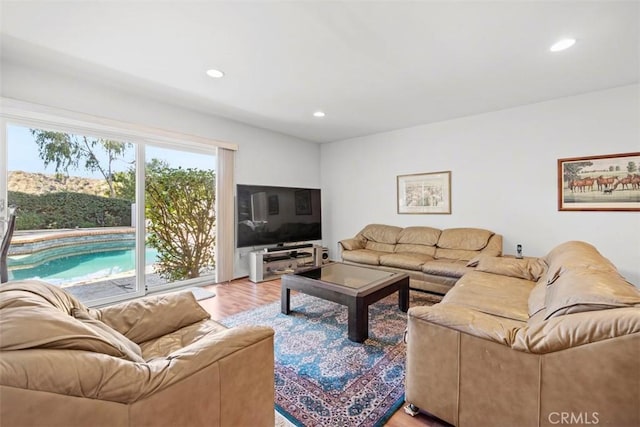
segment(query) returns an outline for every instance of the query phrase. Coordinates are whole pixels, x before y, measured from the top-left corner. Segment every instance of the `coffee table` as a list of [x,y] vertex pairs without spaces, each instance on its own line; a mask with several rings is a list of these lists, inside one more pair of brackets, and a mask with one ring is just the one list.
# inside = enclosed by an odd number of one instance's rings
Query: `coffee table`
[[409,307],[409,276],[405,273],[396,273],[340,263],[331,263],[323,266],[282,276],[281,285],[281,313],[290,314],[290,290],[297,290],[303,293],[348,306],[348,337],[351,341],[362,342],[368,338],[368,306],[397,291],[399,295],[399,309],[405,313]]

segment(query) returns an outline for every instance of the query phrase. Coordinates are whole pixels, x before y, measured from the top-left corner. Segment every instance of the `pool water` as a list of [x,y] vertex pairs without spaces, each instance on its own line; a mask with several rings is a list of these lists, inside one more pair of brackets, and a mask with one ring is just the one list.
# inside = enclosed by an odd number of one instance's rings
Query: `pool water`
[[[125,272],[135,270],[135,249],[121,249],[96,252],[91,252],[71,255],[49,260],[27,268],[12,268],[9,262],[9,280],[40,279],[51,283],[60,285],[97,279],[105,278]],[[145,259],[147,266],[157,262],[157,251],[152,248],[146,248]]]

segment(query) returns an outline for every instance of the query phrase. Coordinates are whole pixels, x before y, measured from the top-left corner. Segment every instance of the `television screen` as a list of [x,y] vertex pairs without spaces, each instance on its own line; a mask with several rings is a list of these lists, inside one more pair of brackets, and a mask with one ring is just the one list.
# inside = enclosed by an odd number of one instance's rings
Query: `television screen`
[[319,189],[249,185],[237,184],[237,247],[243,247],[280,244],[318,240],[322,239],[321,224],[321,193]]

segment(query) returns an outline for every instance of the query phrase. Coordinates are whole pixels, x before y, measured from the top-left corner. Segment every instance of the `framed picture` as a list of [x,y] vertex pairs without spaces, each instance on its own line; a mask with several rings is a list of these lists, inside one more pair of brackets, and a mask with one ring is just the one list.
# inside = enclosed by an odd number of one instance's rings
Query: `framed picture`
[[312,215],[311,196],[311,191],[307,189],[301,190],[295,192],[294,196],[295,200],[295,215]]
[[640,152],[558,159],[558,211],[640,211]]
[[451,171],[438,172],[407,175],[401,175],[397,177],[397,208],[399,214],[451,214]]
[[272,195],[268,196],[268,214],[271,215],[278,215],[279,213],[279,202],[278,195]]

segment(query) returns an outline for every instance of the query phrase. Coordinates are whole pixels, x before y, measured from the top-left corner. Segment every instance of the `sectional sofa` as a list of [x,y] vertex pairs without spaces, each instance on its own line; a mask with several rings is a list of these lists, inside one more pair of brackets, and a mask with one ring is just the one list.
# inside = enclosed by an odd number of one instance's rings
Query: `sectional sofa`
[[574,241],[561,244],[539,259],[518,259],[498,257],[479,257],[474,271],[466,273],[438,304],[430,307],[411,307],[408,314],[406,377],[406,398],[409,412],[423,410],[457,426],[550,426],[564,424],[583,425],[640,426],[640,291],[620,275],[613,264],[588,243]]
[[338,243],[341,258],[344,263],[362,265],[395,272],[409,273],[411,288],[444,294],[466,273],[474,270],[467,263],[479,255],[501,256],[502,252],[502,236],[491,231],[477,228],[454,228],[442,230],[433,227],[419,226],[403,228],[389,225],[371,224],[365,227],[353,238],[342,240]]

